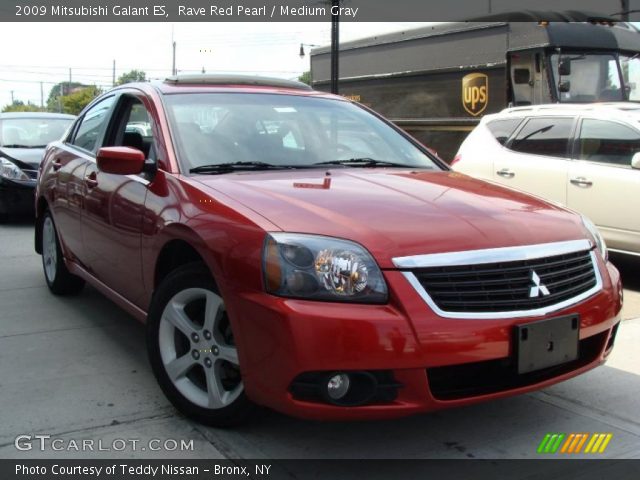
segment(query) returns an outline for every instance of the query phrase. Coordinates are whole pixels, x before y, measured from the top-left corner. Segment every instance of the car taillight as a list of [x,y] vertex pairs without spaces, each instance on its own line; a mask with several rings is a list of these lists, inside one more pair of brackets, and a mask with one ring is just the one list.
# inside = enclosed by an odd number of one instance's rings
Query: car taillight
[[459,154],[457,154],[453,159],[450,164],[450,166],[452,166],[461,160],[461,155]]

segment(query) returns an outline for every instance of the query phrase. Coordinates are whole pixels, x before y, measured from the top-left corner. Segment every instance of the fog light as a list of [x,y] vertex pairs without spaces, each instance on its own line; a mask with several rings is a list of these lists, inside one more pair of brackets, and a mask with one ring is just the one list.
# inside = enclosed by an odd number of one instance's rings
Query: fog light
[[350,380],[348,374],[340,373],[342,374],[337,374],[329,378],[327,385],[327,395],[333,400],[338,400],[344,397],[348,393],[350,385]]

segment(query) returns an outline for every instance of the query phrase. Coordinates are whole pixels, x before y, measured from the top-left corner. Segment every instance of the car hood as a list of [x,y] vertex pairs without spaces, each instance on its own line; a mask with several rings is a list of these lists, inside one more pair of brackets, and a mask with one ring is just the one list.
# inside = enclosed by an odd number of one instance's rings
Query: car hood
[[536,197],[450,171],[413,171],[393,169],[346,169],[308,170],[244,173],[195,177],[203,184],[233,198],[267,219],[283,231],[324,235],[348,239],[360,243],[372,253],[382,268],[393,268],[392,257],[535,244],[586,238],[579,216]]
[[28,168],[37,170],[42,160],[45,148],[12,148],[0,147],[0,153],[12,160],[16,160],[26,165],[19,166],[22,168]]

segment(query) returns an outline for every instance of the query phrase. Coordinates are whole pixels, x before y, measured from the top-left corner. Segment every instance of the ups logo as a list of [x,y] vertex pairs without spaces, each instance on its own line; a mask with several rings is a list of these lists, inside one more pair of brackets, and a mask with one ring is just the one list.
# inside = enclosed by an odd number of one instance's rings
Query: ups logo
[[488,88],[488,79],[487,75],[480,73],[472,73],[463,77],[462,82],[462,102],[463,106],[468,113],[474,116],[481,114],[487,107],[489,95]]

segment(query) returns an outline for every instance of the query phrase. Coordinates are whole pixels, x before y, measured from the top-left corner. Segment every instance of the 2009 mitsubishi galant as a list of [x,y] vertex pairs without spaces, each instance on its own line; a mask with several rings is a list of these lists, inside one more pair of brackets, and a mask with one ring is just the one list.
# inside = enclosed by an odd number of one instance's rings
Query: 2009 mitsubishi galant
[[42,255],[46,283],[54,294],[76,293],[88,282],[147,325],[149,358],[161,388],[177,409],[200,421],[221,426],[245,420],[258,404],[297,416],[322,419],[388,418],[526,392],[564,380],[601,364],[610,353],[620,318],[621,286],[618,272],[608,261],[605,245],[591,222],[575,213],[518,192],[453,172],[409,136],[371,111],[344,98],[315,91],[297,82],[247,77],[180,76],[155,84],[128,84],[104,94],[85,109],[65,139],[48,146],[37,186],[36,250]]

